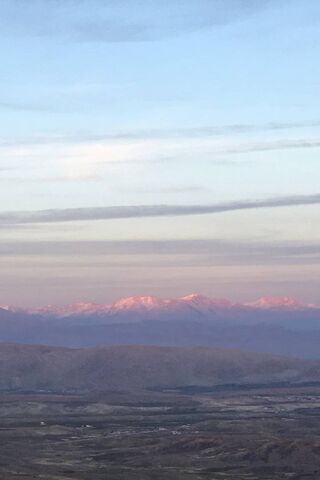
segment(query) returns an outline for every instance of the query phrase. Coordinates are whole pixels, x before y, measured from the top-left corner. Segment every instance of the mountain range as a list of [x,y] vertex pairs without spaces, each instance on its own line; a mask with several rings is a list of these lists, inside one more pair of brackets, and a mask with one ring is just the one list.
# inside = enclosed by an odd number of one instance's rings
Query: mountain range
[[312,304],[304,304],[291,297],[264,297],[255,302],[245,303],[236,303],[223,299],[215,299],[196,294],[174,299],[163,299],[151,296],[131,297],[121,299],[112,304],[78,303],[61,307],[47,307],[29,310],[6,306],[0,307],[0,341],[77,347],[92,347],[100,345],[152,345],[175,346],[210,346],[232,348],[258,352],[263,352],[307,358],[320,358],[320,306]]
[[[122,298],[112,304],[80,303],[73,304],[61,307],[55,307],[49,306],[31,311],[31,313],[38,313],[62,317],[78,315],[98,315],[111,318],[116,315],[129,314],[133,319],[135,312],[139,315],[158,315],[163,316],[169,314],[177,315],[181,314],[184,316],[191,312],[200,315],[210,315],[224,311],[235,312],[241,310],[249,311],[256,310],[304,311],[306,310],[320,313],[320,306],[312,304],[303,304],[296,299],[291,297],[263,297],[254,302],[248,303],[234,303],[225,299],[207,297],[199,294],[193,294],[175,299],[164,299],[153,296],[139,296]],[[10,306],[5,308],[10,310]]]

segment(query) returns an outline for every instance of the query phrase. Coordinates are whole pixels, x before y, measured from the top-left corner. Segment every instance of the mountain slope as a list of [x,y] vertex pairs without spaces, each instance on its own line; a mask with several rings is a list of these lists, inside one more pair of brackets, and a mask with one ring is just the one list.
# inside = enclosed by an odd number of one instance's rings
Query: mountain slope
[[0,348],[0,389],[37,390],[41,389],[60,390],[117,390],[140,389],[159,387],[175,387],[195,385],[200,386],[211,386],[217,384],[238,383],[265,383],[279,381],[303,382],[320,380],[320,362],[312,362],[260,354],[248,353],[232,350],[201,348],[140,347],[132,346],[105,347],[89,349],[73,349],[39,346],[14,345],[2,344]]

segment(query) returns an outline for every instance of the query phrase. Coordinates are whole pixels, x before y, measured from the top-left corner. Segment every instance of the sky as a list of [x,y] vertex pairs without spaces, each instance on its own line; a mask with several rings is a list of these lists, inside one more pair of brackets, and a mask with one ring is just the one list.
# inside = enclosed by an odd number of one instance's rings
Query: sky
[[123,296],[152,295],[175,297],[195,292],[245,302],[266,295],[290,295],[307,302],[320,303],[320,161],[320,1],[312,0],[70,0],[0,0],[0,266],[0,304],[23,306],[58,305],[80,301],[109,302]]

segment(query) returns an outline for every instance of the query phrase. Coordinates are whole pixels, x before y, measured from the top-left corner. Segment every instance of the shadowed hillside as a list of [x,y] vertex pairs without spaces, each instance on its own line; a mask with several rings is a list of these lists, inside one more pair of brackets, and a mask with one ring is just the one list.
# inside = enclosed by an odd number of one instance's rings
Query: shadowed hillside
[[0,348],[0,389],[37,390],[41,389],[54,390],[118,390],[143,389],[161,387],[208,386],[223,384],[286,382],[320,381],[320,363],[271,356],[264,354],[245,353],[237,351],[205,348],[186,348],[126,346],[104,347],[89,349],[74,349],[39,346],[10,345],[2,344]]

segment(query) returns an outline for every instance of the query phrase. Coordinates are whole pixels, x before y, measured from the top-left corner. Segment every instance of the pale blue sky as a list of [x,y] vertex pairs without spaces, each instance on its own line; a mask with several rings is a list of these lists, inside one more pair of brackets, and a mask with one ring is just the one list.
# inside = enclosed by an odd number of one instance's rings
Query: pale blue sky
[[[0,187],[0,257],[2,269],[0,304],[38,305],[82,300],[109,301],[121,296],[136,294],[182,295],[195,291],[211,295],[248,300],[264,294],[295,295],[307,301],[319,302],[320,254],[319,197],[306,206],[319,193],[320,111],[320,3],[316,0],[133,0],[27,0],[1,0],[0,5]],[[59,222],[60,209],[154,205],[211,205],[246,201],[253,202],[298,195],[304,205],[292,205],[289,197],[285,207],[254,208],[217,214],[131,218]],[[53,209],[54,221],[20,222],[14,212]],[[9,222],[3,214],[8,210],[13,215]],[[149,241],[165,242],[152,246]]]

